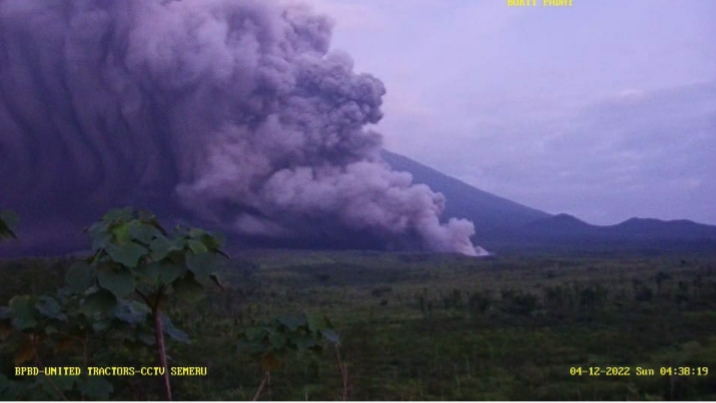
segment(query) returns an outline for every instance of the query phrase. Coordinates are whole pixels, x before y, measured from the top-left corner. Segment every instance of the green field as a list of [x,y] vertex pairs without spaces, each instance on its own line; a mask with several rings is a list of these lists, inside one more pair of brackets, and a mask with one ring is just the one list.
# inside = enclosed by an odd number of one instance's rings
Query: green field
[[[263,375],[262,366],[240,347],[240,332],[284,314],[316,309],[330,317],[341,338],[340,354],[347,368],[350,400],[716,400],[716,258],[712,255],[620,255],[502,256],[489,260],[442,254],[262,250],[236,252],[222,268],[223,291],[216,287],[197,304],[171,305],[170,313],[175,325],[190,334],[190,344],[170,342],[168,352],[171,366],[208,366],[207,377],[172,377],[175,400],[252,400]],[[284,366],[274,370],[260,400],[341,400],[344,386],[333,349],[318,355],[289,355]],[[0,304],[6,305],[12,295],[50,292],[61,285],[70,259],[24,260],[0,262]],[[111,399],[162,399],[159,378],[113,377]],[[157,365],[152,353],[132,354],[118,345],[89,358],[96,365]],[[0,351],[1,372],[12,382],[31,382],[14,377],[13,350]],[[660,375],[661,368],[689,368],[690,376]],[[628,376],[608,376],[611,367],[628,368]],[[637,376],[637,367],[656,371],[654,375]],[[70,359],[57,355],[56,364],[71,365]],[[583,376],[570,374],[570,368],[584,368]],[[601,376],[589,376],[589,368],[599,367]]]

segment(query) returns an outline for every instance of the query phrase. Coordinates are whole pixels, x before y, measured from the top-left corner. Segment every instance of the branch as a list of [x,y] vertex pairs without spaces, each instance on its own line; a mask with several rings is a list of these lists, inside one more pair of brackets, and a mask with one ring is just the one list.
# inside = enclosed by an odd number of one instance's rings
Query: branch
[[152,306],[152,305],[147,296],[137,289],[135,289],[135,291],[144,301],[151,310]]
[[165,286],[166,285],[161,285],[159,289],[156,294],[156,299],[154,305],[150,305],[152,312],[159,311],[159,307]]
[[342,362],[340,355],[339,349],[339,345],[335,344],[336,359],[338,363],[339,369],[341,373],[343,382],[343,401],[348,400],[349,395],[348,374],[347,365]]
[[252,400],[253,401],[257,401],[266,384],[268,380],[270,375],[270,371],[265,371],[265,374],[261,382],[255,395]]
[[163,328],[161,318],[161,312],[157,307],[151,312],[154,317],[155,335],[160,362],[160,365],[164,368],[163,381],[164,390],[168,401],[174,400],[172,398],[169,376],[169,371],[166,354],[164,341]]

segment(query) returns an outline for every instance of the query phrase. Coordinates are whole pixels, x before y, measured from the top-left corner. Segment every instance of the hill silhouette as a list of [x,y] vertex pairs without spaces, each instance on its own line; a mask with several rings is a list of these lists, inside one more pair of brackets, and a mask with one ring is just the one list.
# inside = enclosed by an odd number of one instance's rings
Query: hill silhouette
[[636,251],[683,250],[700,250],[716,247],[716,226],[702,224],[687,220],[673,220],[667,221],[651,218],[632,218],[618,224],[605,226],[592,225],[568,214],[550,214],[476,188],[402,155],[384,151],[383,157],[393,169],[410,172],[415,182],[423,183],[444,194],[447,200],[446,210],[443,216],[465,218],[474,222],[476,229],[476,243],[492,251],[540,250],[549,251],[566,250],[602,251],[607,250],[621,251],[628,250]]

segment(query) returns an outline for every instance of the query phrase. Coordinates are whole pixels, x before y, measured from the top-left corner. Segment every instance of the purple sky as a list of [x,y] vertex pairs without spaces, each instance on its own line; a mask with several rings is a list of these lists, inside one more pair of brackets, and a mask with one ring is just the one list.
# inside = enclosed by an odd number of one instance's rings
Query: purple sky
[[387,148],[413,158],[482,189],[552,213],[568,212],[594,224],[613,224],[631,217],[684,218],[716,225],[716,1],[670,0],[574,0],[571,8],[535,7],[521,8],[507,7],[504,0],[305,0],[335,19],[333,48],[347,51],[355,61],[355,71],[373,74],[385,83],[384,118],[376,127],[384,135]]

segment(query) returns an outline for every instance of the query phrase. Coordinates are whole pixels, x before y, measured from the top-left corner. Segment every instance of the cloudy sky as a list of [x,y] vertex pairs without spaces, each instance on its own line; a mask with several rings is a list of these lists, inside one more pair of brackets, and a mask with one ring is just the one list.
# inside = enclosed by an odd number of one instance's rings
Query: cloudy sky
[[670,0],[575,0],[570,8],[531,7],[523,8],[506,7],[506,0],[308,0],[316,10],[331,15],[335,21],[333,48],[352,54],[356,71],[373,74],[385,83],[384,118],[376,128],[384,135],[386,147],[431,166],[479,188],[551,213],[567,212],[594,224],[613,224],[631,217],[684,218],[716,225],[716,1]]

